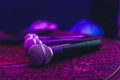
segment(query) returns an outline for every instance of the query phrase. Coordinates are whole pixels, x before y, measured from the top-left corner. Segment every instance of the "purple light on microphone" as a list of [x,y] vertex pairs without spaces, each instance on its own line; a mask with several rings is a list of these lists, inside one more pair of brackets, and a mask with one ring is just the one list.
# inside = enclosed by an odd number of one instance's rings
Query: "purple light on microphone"
[[25,39],[24,46],[26,51],[33,45],[38,44],[42,44],[42,41],[38,39],[40,38],[35,34],[27,34],[24,39]]

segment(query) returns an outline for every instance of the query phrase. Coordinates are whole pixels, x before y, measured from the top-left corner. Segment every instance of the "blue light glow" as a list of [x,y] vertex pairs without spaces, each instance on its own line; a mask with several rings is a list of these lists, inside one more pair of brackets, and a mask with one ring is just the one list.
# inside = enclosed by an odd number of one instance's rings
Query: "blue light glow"
[[68,30],[71,32],[76,32],[84,34],[92,35],[99,36],[103,36],[104,34],[104,32],[102,28],[97,24],[96,24],[93,22],[87,19],[83,19],[79,21],[70,29]]

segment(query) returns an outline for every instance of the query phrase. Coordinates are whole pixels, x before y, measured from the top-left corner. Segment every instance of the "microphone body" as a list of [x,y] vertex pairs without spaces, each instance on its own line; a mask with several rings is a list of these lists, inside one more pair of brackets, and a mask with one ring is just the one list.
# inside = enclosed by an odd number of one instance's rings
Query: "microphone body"
[[89,52],[90,51],[99,49],[101,45],[101,41],[99,40],[93,40],[91,41],[81,42],[79,43],[71,44],[64,46],[65,45],[61,46],[55,46],[51,47],[53,51],[55,61],[56,60],[57,60],[61,58],[71,57],[76,55],[80,55],[84,53],[82,52]]

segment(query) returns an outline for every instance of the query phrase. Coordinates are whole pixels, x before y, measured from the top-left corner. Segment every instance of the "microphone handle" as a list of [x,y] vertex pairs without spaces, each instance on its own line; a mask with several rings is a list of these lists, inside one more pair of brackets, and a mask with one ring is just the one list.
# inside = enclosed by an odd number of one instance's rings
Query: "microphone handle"
[[92,40],[96,40],[97,39],[93,38],[88,37],[88,38],[75,39],[74,38],[68,39],[62,39],[50,40],[43,40],[43,43],[49,46],[54,45],[64,44],[69,43],[73,44],[83,42]]
[[90,51],[94,51],[100,48],[101,44],[101,41],[99,40],[91,40],[93,41],[79,42],[81,43],[71,44],[61,46],[57,46],[51,47],[53,51],[54,55],[54,59],[66,58],[69,57],[77,55],[82,55],[82,54],[87,52],[88,54]]

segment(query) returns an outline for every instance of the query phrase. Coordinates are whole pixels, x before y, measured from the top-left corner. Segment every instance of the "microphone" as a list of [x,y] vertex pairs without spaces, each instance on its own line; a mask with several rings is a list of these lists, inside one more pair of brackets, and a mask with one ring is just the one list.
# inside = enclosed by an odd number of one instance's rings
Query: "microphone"
[[71,36],[38,36],[38,35],[34,33],[30,33],[26,35],[24,39],[25,41],[28,37],[32,36],[36,36],[41,40],[51,40],[64,39],[79,39],[88,38],[92,38],[90,36],[84,35]]
[[79,42],[81,43],[71,44],[67,44],[55,46],[52,46],[50,47],[44,44],[35,44],[30,47],[28,51],[28,56],[31,64],[36,65],[34,66],[39,66],[41,65],[50,63],[51,61],[59,59],[63,57],[67,57],[68,56],[82,53],[84,51],[88,51],[92,49],[95,49],[93,50],[99,49],[101,45],[101,41],[99,40],[91,40],[93,41]]
[[38,44],[42,44],[42,42],[36,34],[32,33],[28,34],[27,34],[24,39],[25,39],[24,43],[24,47],[27,52],[29,48],[33,45]]
[[61,39],[49,40],[43,40],[42,42],[47,45],[49,46],[53,45],[51,46],[56,45],[64,44],[68,43],[73,44],[83,42],[93,40],[97,40],[94,38],[83,38],[79,39],[69,38],[71,39],[67,38],[69,39],[66,38],[65,39]]
[[30,33],[26,35],[24,39],[25,39],[24,45],[26,50],[27,50],[32,46],[30,45],[43,43],[49,46],[57,45],[69,43],[72,44],[82,42],[93,40],[95,40],[97,39],[90,37],[82,35],[84,36],[80,35],[81,36],[61,36],[51,37],[47,37],[43,36],[45,37],[40,37],[37,35],[33,33]]

